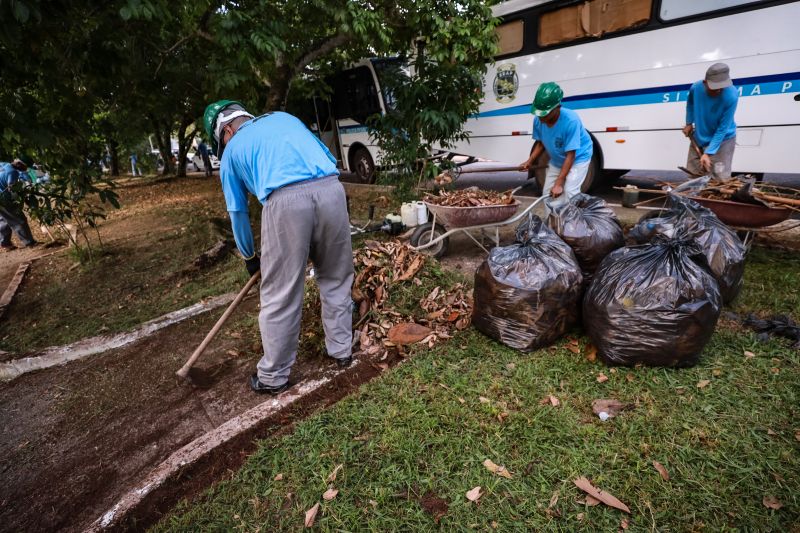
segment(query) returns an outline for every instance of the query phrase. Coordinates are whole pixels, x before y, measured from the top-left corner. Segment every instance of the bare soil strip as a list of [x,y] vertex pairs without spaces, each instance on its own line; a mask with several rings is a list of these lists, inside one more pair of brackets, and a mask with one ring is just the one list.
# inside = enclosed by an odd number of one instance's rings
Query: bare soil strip
[[[103,335],[81,340],[68,345],[47,348],[36,355],[14,360],[4,363],[0,363],[0,381],[10,381],[25,373],[61,365],[96,354],[119,348],[149,336],[164,328],[230,303],[235,298],[235,293],[227,293],[167,314],[147,322],[131,331],[115,335]],[[0,315],[3,309],[0,305]],[[7,359],[11,354],[6,354]]]
[[214,430],[199,437],[175,452],[148,474],[144,479],[128,492],[110,509],[94,522],[86,531],[99,531],[118,526],[131,511],[136,509],[153,491],[161,487],[170,479],[179,475],[183,469],[207,456],[216,448],[250,431],[258,424],[283,410],[290,405],[317,391],[337,375],[342,374],[345,369],[323,374],[320,378],[302,383],[275,398],[271,398],[223,424]]

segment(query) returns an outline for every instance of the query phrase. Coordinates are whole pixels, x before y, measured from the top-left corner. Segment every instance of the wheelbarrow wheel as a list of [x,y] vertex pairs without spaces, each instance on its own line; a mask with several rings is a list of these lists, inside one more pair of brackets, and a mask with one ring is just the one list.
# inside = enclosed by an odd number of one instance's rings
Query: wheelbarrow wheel
[[[418,247],[430,242],[445,234],[446,232],[445,228],[437,223],[434,228],[431,222],[418,226],[412,235],[410,240],[411,246]],[[442,257],[446,254],[450,239],[446,237],[437,243],[427,248],[420,250],[421,252],[434,257],[438,259]],[[431,232],[432,226],[434,231]]]

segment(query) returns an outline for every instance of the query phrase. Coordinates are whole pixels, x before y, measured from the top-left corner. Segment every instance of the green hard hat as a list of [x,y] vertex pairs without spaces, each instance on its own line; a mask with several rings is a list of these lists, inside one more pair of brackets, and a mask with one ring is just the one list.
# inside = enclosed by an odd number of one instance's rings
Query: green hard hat
[[547,82],[539,86],[535,95],[531,108],[531,113],[539,117],[543,117],[548,114],[560,104],[563,97],[563,91],[557,83],[553,82]]
[[234,104],[242,106],[241,102],[233,100],[220,100],[208,105],[205,111],[203,120],[204,124],[204,129],[207,137],[210,141],[212,146],[212,151],[218,158],[221,154],[219,152],[219,140],[216,136],[214,130],[219,113],[225,108]]

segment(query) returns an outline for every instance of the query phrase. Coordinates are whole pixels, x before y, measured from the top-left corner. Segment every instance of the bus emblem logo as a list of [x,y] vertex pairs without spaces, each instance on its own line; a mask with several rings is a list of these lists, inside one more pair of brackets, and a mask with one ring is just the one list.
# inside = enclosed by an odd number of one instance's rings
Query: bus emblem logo
[[498,65],[493,84],[493,89],[497,102],[502,103],[508,103],[514,100],[519,86],[519,81],[515,66],[511,63]]

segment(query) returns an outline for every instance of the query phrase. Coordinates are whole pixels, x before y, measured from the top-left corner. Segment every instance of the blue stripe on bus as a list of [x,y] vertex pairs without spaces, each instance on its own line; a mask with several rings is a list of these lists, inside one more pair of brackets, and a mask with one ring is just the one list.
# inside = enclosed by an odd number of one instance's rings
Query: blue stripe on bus
[[[572,96],[563,99],[564,106],[574,110],[584,109],[663,103],[685,102],[690,84],[683,84],[630,90]],[[778,94],[789,92],[800,92],[800,72],[736,79],[732,80],[740,92],[741,97]],[[530,103],[494,110],[474,115],[470,118],[505,116],[530,113]]]
[[339,128],[339,131],[352,134],[368,132],[368,127],[361,125],[352,125],[348,126],[343,126]]

